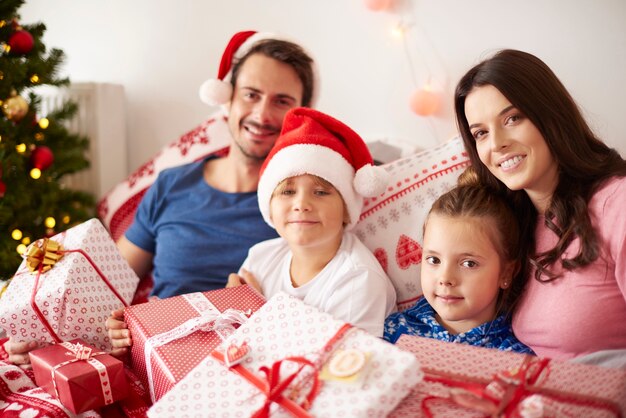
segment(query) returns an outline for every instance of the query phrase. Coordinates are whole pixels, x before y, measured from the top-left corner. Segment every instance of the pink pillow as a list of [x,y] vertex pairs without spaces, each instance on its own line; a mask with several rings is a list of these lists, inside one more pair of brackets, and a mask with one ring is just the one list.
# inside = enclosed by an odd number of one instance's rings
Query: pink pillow
[[394,284],[398,297],[398,309],[403,310],[413,305],[422,294],[420,280],[420,266],[422,253],[423,225],[426,216],[434,200],[454,186],[460,173],[469,165],[469,158],[459,137],[448,142],[406,158],[383,165],[391,175],[392,179],[388,188],[381,196],[366,200],[360,219],[354,231],[363,242],[375,255]]

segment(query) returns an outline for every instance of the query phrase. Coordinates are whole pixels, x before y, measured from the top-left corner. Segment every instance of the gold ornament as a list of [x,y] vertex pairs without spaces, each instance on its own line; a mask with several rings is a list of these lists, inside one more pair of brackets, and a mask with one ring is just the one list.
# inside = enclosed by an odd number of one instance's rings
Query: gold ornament
[[8,119],[18,122],[28,113],[29,108],[28,103],[25,99],[18,95],[15,95],[6,100],[2,106],[2,109]]

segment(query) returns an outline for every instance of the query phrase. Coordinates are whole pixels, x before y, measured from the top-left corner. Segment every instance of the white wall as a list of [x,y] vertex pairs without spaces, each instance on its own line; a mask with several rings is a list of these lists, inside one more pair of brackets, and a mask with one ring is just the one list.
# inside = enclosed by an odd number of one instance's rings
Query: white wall
[[[278,32],[299,41],[312,52],[319,64],[322,84],[318,108],[349,124],[366,139],[385,137],[427,148],[455,135],[451,94],[459,77],[484,55],[504,47],[522,49],[537,55],[552,67],[582,107],[591,124],[602,138],[626,155],[626,127],[623,101],[626,96],[626,2],[622,0],[528,0],[517,2],[494,0],[400,0],[394,12],[373,12],[367,9],[363,0],[106,0],[28,0],[20,11],[24,23],[43,21],[48,28],[44,40],[47,46],[62,48],[68,56],[63,72],[73,80],[121,83],[126,89],[129,147],[129,170],[135,169],[152,156],[163,146],[200,123],[211,110],[198,100],[197,89],[201,82],[215,75],[224,46],[235,31],[251,29]],[[444,107],[436,117],[425,118],[411,113],[407,101],[416,84],[426,82],[429,77],[443,90]],[[402,42],[390,35],[390,29],[401,19],[412,24],[406,38],[409,60]]]

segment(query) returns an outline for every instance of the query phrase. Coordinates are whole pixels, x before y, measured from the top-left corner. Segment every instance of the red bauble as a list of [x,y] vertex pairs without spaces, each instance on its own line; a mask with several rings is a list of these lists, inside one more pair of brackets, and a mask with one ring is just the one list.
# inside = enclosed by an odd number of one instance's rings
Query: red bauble
[[54,156],[52,152],[49,147],[43,146],[37,146],[31,153],[30,161],[32,166],[41,170],[45,170],[52,164],[54,160]]
[[18,30],[9,37],[8,44],[11,48],[10,52],[16,54],[25,54],[29,53],[32,49],[34,45],[34,40],[31,34],[24,30]]
[[6,191],[6,187],[5,183],[1,180],[0,181],[0,198],[3,198]]

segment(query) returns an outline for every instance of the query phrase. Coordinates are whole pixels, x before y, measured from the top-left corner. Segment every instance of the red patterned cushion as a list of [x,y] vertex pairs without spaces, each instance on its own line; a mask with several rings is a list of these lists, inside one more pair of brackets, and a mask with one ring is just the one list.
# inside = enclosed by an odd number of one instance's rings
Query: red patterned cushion
[[355,233],[375,255],[393,282],[398,295],[398,309],[403,310],[413,305],[422,294],[420,280],[420,266],[422,253],[423,227],[424,220],[434,200],[454,186],[458,177],[465,167],[469,165],[469,158],[459,137],[454,140],[406,158],[382,165],[391,173],[392,179],[386,192],[379,197],[366,200],[360,219],[355,229]]

